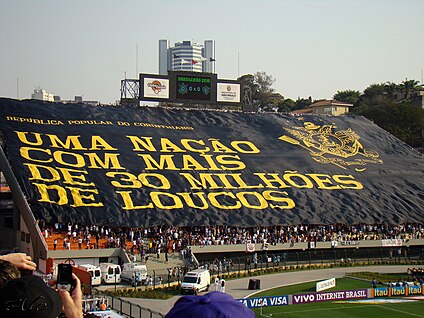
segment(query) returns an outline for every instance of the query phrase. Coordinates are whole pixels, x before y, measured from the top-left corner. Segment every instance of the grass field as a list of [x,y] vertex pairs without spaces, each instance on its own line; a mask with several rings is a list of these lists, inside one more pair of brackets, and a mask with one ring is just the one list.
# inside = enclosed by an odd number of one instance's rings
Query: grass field
[[[412,301],[396,303],[391,303],[387,302],[383,303],[367,303],[360,301],[355,301],[347,302],[343,301],[325,302],[284,306],[264,307],[261,309],[254,309],[257,317],[265,316],[272,317],[306,318],[310,317],[315,318],[325,317],[338,318],[366,317],[373,318],[392,318],[424,317],[424,301]],[[310,293],[315,291],[315,282],[307,283],[278,288],[255,294],[253,297],[286,295],[291,294]],[[347,278],[343,278],[336,281],[336,287],[325,291],[332,291],[353,289],[370,288],[370,282]],[[399,296],[398,298],[391,298],[385,300],[400,300]]]

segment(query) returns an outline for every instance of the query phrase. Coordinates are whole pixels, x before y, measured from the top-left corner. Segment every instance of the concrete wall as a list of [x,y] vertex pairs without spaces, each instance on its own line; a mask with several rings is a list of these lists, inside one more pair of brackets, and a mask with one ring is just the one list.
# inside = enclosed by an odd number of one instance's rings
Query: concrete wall
[[[200,246],[191,246],[192,252],[196,254],[208,253],[239,252],[246,252],[246,245],[242,244],[238,244],[236,245],[222,245]],[[338,242],[337,248],[361,248],[382,247],[382,240],[362,240],[360,241],[350,241],[343,243],[342,241]],[[308,243],[295,243],[291,248],[289,243],[280,244],[274,245],[268,245],[267,251],[295,250],[304,250],[308,249]],[[424,249],[424,239],[412,239],[407,242],[403,242],[403,247],[416,246],[422,246]],[[316,249],[332,249],[331,242],[317,242]],[[255,250],[259,251],[263,250],[262,244],[255,244]]]

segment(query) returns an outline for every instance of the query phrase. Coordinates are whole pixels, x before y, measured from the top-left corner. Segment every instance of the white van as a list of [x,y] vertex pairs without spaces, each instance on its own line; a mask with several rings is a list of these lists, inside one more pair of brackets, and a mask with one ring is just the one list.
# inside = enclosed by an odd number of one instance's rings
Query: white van
[[102,276],[102,282],[108,284],[116,283],[120,283],[121,281],[121,269],[119,265],[112,263],[100,263],[100,267]]
[[200,268],[186,273],[181,284],[181,294],[197,294],[202,291],[208,291],[210,284],[210,274],[209,270]]
[[101,272],[101,270],[99,266],[97,266],[89,264],[80,264],[82,265],[78,265],[78,267],[90,273],[91,277],[91,285],[93,286],[97,286],[101,284],[102,277]]
[[142,276],[141,277],[141,281],[144,285],[145,284],[147,277],[147,269],[146,265],[138,263],[124,263],[122,269],[121,276],[121,280],[131,282],[133,276],[135,280],[138,275]]

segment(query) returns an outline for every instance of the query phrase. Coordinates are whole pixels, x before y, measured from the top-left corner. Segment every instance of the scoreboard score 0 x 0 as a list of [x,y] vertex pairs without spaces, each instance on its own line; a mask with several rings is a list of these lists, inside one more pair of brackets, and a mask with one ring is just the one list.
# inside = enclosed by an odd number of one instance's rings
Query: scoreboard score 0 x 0
[[189,100],[194,100],[211,101],[211,78],[202,76],[180,75],[176,75],[176,79],[175,83],[176,87],[176,99]]
[[202,73],[182,71],[170,71],[167,76],[163,75],[145,74],[140,74],[139,96],[139,100],[177,103],[208,104],[230,104],[228,105],[240,104],[240,82],[229,80],[218,80],[216,74],[208,73]]

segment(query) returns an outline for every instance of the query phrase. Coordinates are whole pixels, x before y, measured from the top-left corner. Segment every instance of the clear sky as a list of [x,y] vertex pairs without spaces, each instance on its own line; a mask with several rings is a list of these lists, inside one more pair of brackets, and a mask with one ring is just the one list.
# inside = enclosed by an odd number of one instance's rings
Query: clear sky
[[420,81],[424,63],[424,0],[238,0],[71,0],[0,0],[0,97],[29,98],[35,88],[40,87],[64,99],[73,99],[75,95],[82,95],[85,100],[97,100],[107,103],[120,99],[120,81],[127,73],[127,78],[136,78],[136,71],[147,73],[158,73],[158,41],[165,38],[173,43],[189,40],[202,44],[206,40],[216,40],[216,69],[219,79],[235,79],[240,75],[264,71],[275,78],[274,89],[287,98],[310,97],[314,99],[330,98],[339,90],[353,89],[362,91],[371,84],[389,81],[399,83],[407,78]]

